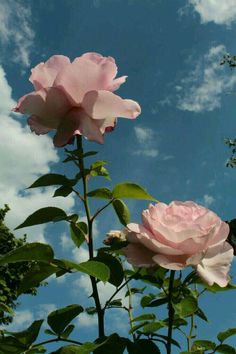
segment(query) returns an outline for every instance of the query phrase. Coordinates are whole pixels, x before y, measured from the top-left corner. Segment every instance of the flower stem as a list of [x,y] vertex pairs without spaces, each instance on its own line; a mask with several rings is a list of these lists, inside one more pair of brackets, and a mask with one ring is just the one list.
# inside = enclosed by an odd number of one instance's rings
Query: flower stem
[[174,282],[175,272],[176,271],[172,270],[171,269],[169,282],[168,297],[168,316],[169,320],[168,327],[167,346],[167,354],[171,354],[172,335],[173,324],[174,316],[174,309],[172,303],[172,295]]
[[[133,310],[132,303],[132,292],[129,284],[129,280],[126,274],[125,275],[125,270],[123,266],[124,273],[124,277],[126,285],[126,286],[128,293],[128,311],[129,319],[130,329],[133,330],[133,317],[132,308]],[[132,330],[132,335],[134,342],[136,339],[136,337],[134,332]]]
[[[87,196],[88,191],[87,184],[87,178],[85,174],[85,170],[84,166],[83,155],[82,138],[81,136],[77,136],[77,145],[78,151],[79,149],[81,153],[81,157],[79,157],[79,166],[82,177],[83,185],[83,202],[85,209],[88,226],[88,242],[89,258],[90,260],[94,258],[93,238],[92,231],[93,222],[94,218],[92,220]],[[91,283],[93,292],[92,293],[95,302],[98,318],[98,334],[99,338],[103,338],[105,336],[104,323],[104,310],[102,309],[98,292],[96,278],[90,276]]]

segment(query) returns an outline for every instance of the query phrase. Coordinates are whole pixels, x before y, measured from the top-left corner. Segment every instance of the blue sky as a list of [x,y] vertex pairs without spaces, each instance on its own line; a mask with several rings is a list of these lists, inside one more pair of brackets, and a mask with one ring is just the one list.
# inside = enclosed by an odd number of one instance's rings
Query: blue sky
[[[39,175],[50,172],[73,173],[68,164],[59,164],[64,155],[63,149],[54,149],[50,136],[34,136],[25,125],[26,118],[9,112],[17,99],[33,89],[29,80],[30,68],[54,54],[64,54],[73,59],[87,51],[94,51],[115,58],[121,75],[128,75],[128,80],[117,93],[123,97],[139,101],[143,113],[134,121],[120,119],[114,132],[106,135],[104,146],[85,141],[85,148],[99,151],[99,158],[108,161],[113,184],[123,181],[135,181],[143,186],[160,201],[167,202],[174,200],[193,200],[212,209],[224,219],[236,218],[235,200],[236,196],[235,182],[236,170],[226,168],[225,163],[230,154],[224,143],[225,137],[235,137],[235,96],[236,72],[218,64],[225,52],[236,53],[236,11],[235,0],[131,0],[52,0],[48,1],[0,0],[0,90],[1,94],[0,107],[1,126],[0,137],[0,204],[8,203],[12,209],[7,220],[9,227],[14,228],[35,210],[43,206],[56,205],[68,211],[82,210],[73,197],[52,199],[53,189],[24,191]],[[84,276],[57,280],[51,278],[48,287],[40,289],[38,298],[25,296],[20,299],[21,305],[18,309],[14,329],[20,329],[59,306],[77,302],[86,305],[85,299],[91,290]],[[204,296],[203,305],[212,322],[208,325],[199,323],[199,337],[213,339],[220,330],[236,326],[236,316],[235,293],[220,295]],[[54,225],[40,226],[25,230],[31,241],[46,241],[54,246],[58,255],[81,261],[87,258],[86,250],[73,251],[65,224]],[[96,224],[96,241],[99,246],[104,238],[105,233],[120,226],[112,211],[107,210],[103,221],[100,217]],[[97,321],[83,314],[78,324],[80,340],[95,338],[94,326]],[[124,325],[125,316],[111,310],[108,323],[112,331],[119,329],[124,335],[128,328]],[[129,203],[132,214],[132,221],[139,222],[141,212],[149,204],[138,201]],[[112,290],[108,287],[101,289],[103,296],[108,296]],[[235,263],[231,272],[235,277]]]

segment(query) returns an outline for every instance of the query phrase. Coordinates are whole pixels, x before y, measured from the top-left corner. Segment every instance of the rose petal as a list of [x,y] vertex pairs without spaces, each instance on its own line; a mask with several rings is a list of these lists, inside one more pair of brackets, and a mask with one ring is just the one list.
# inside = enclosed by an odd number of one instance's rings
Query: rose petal
[[200,277],[210,285],[217,284],[221,287],[226,287],[229,281],[228,273],[231,263],[233,259],[233,248],[228,242],[224,242],[208,248],[201,262],[196,267],[198,273]]
[[174,270],[180,270],[186,267],[186,256],[169,256],[161,254],[158,254],[153,257],[153,261],[157,264],[164,268]]
[[40,89],[52,86],[55,79],[58,73],[66,66],[70,64],[70,60],[68,57],[61,55],[54,55],[48,60],[44,63],[39,64],[31,70],[32,73],[29,79],[33,84],[35,89],[36,90],[40,90]]
[[167,255],[182,255],[184,251],[177,249],[173,248],[163,243],[161,243],[157,240],[155,239],[154,235],[149,232],[144,226],[137,224],[132,223],[127,225],[127,229],[132,232],[127,234],[127,240],[132,243],[139,243],[143,244],[143,247],[145,247],[151,250],[157,254],[161,253]]
[[112,132],[115,128],[117,119],[115,118],[107,118],[105,119],[99,119],[101,120],[96,119],[93,120],[96,125],[100,130],[103,135],[106,132]]
[[149,267],[155,265],[155,263],[152,259],[152,257],[156,254],[149,250],[150,249],[145,248],[140,244],[134,244],[132,243],[123,249],[124,254],[127,258],[128,262],[132,264],[133,266],[142,267]]
[[36,133],[34,134],[38,135],[47,134],[47,133],[52,130],[41,123],[40,117],[38,117],[34,115],[33,115],[29,117],[27,121],[29,126],[30,126],[31,131]]
[[16,108],[15,109],[16,112],[20,112],[24,114],[30,114],[35,115],[40,118],[40,124],[52,129],[56,129],[62,119],[71,107],[68,101],[63,92],[56,88],[46,88],[29,94],[24,96],[19,100]]
[[86,94],[82,102],[82,106],[88,115],[95,119],[101,119],[109,117],[121,117],[134,119],[141,113],[141,109],[137,102],[130,100],[126,99],[122,99],[122,98],[108,91],[101,90],[99,91],[91,91]]
[[120,77],[112,81],[112,83],[106,88],[108,91],[112,91],[112,92],[118,89],[119,89],[119,88],[126,80],[128,76],[123,76],[121,77]]
[[111,83],[117,72],[117,68],[112,58],[103,58],[99,61],[100,56],[96,54],[92,53],[86,53],[88,54],[75,59],[72,64],[62,69],[54,81],[53,86],[58,87],[64,91],[67,95],[72,103],[77,105],[81,103],[85,94],[90,91],[97,90],[106,90]]
[[103,137],[98,127],[94,123],[92,119],[80,108],[74,108],[69,112],[61,122],[57,130],[57,132],[54,138],[54,146],[60,147],[66,145],[71,138],[75,135],[83,135],[89,140],[97,142],[101,144],[103,143]]

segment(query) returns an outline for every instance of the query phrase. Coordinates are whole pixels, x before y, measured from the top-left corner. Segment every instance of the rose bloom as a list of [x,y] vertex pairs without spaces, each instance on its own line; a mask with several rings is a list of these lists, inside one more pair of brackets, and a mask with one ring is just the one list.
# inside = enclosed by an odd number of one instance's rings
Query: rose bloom
[[128,232],[126,236],[129,245],[124,249],[124,253],[130,263],[135,266],[140,267],[149,267],[157,264],[165,268],[173,270],[180,270],[188,266],[193,266],[201,278],[210,285],[217,284],[222,287],[225,287],[229,281],[228,273],[233,256],[233,248],[226,240],[229,233],[229,228],[228,224],[224,222],[213,212],[191,201],[184,202],[174,201],[168,205],[161,203],[154,205],[150,205],[148,209],[143,211],[142,216],[142,224],[131,223],[127,225]]
[[96,53],[86,53],[71,62],[68,57],[60,55],[54,55],[48,61],[39,64],[31,70],[32,73],[29,79],[33,84],[35,91],[28,94],[20,98],[14,111],[24,114],[29,114],[28,123],[32,131],[38,135],[47,133],[52,130],[56,130],[54,141],[54,145],[58,147],[64,146],[72,139],[74,135],[84,135],[87,139],[99,143],[103,143],[103,134],[113,130],[118,116],[126,118],[135,119],[141,112],[140,106],[135,101],[127,99],[123,99],[112,92],[116,90],[126,81],[127,76],[116,78],[117,72],[117,67],[115,61],[112,57],[105,57]]

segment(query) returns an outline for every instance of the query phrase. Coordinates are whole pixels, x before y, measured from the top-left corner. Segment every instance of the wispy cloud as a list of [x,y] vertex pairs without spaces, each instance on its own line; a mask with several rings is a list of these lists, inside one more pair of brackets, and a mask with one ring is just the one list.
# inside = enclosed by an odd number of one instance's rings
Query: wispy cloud
[[24,3],[20,1],[16,0],[1,0],[0,5],[0,38],[1,50],[2,54],[6,54],[9,61],[9,51],[11,52],[10,59],[14,62],[18,63],[24,67],[28,67],[30,64],[30,54],[33,46],[33,42],[35,34],[31,26],[31,11],[29,7]]
[[211,195],[207,194],[205,194],[198,202],[203,205],[207,208],[208,208],[215,202],[215,198]]
[[153,158],[157,158],[160,160],[167,161],[165,160],[173,159],[173,155],[167,155],[163,153],[160,153],[158,148],[157,148],[160,139],[158,138],[158,134],[152,129],[148,127],[142,126],[138,126],[134,127],[134,132],[138,143],[137,147],[135,151],[133,151],[133,155],[143,156],[146,157]]
[[231,90],[236,82],[236,73],[229,72],[227,73],[223,67],[219,64],[223,56],[226,52],[226,49],[224,45],[218,45],[210,48],[208,52],[197,60],[195,66],[186,77],[182,79],[178,86],[178,91],[177,95],[178,99],[177,107],[181,110],[184,110],[196,112],[211,111],[221,106],[221,96]]
[[147,157],[156,157],[160,154],[159,153],[158,149],[154,146],[156,145],[155,132],[150,128],[142,126],[136,126],[134,129],[135,135],[139,145],[141,146],[132,153],[136,155],[141,155]]
[[192,5],[195,11],[200,15],[201,23],[205,23],[212,22],[219,25],[229,25],[236,20],[236,5],[235,0],[222,0],[224,1],[218,0],[188,0],[190,5]]

